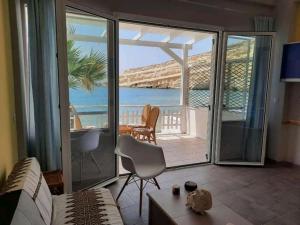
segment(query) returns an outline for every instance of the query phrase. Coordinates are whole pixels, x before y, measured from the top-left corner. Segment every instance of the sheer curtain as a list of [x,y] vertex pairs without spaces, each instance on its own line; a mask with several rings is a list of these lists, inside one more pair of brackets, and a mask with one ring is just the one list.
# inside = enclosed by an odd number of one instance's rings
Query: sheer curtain
[[[250,83],[249,96],[247,109],[246,126],[246,130],[245,137],[246,143],[245,148],[246,146],[245,156],[248,161],[260,161],[261,157],[261,152],[256,148],[261,148],[262,146],[263,128],[264,124],[265,106],[266,102],[265,101],[266,91],[268,79],[268,71],[270,56],[270,51],[272,42],[270,37],[265,36],[256,36],[256,40],[254,52],[253,70],[251,79]],[[254,21],[255,31],[258,32],[272,32],[274,28],[274,19],[271,17],[255,17]]]
[[28,23],[28,78],[27,91],[28,93],[26,101],[27,113],[26,117],[27,131],[27,142],[28,156],[33,156],[38,158],[43,170],[53,170],[61,168],[61,159],[60,148],[61,144],[60,135],[59,91],[58,82],[58,70],[56,52],[57,48],[56,43],[55,0],[27,0]]

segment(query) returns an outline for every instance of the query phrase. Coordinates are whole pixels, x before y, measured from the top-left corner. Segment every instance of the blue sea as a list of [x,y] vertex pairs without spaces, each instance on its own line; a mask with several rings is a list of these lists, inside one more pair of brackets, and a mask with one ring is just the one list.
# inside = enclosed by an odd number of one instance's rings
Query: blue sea
[[[119,89],[119,109],[120,121],[125,118],[127,120],[132,115],[137,113],[140,114],[144,105],[147,104],[156,105],[160,106],[160,109],[168,113],[173,112],[180,112],[180,89],[137,88],[121,87]],[[88,91],[80,89],[70,89],[69,96],[70,104],[74,106],[79,115],[84,126],[95,125],[98,127],[106,127],[108,122],[108,89],[104,87],[99,87],[92,91]],[[226,103],[227,107],[231,107],[239,109],[244,107],[245,101],[247,102],[248,96],[245,97],[244,93],[239,91],[226,91],[226,95],[224,95],[224,104]],[[209,103],[209,90],[190,90],[189,94],[190,96],[190,106],[207,106]]]
[[[165,106],[178,106],[180,103],[180,89],[162,89],[140,88],[136,88],[120,87],[119,92],[119,105],[143,105],[147,104]],[[80,89],[71,89],[69,94],[70,98],[70,103],[75,106],[75,107],[78,112],[83,111],[99,111],[99,109],[104,107],[108,105],[108,92],[107,88],[100,87],[90,92]]]
[[[119,92],[119,105],[120,123],[135,123],[134,119],[141,116],[132,117],[132,115],[140,115],[144,104],[160,105],[161,110],[166,109],[168,112],[180,110],[179,103],[180,105],[180,89],[161,89],[139,88],[134,88],[120,87]],[[81,121],[84,127],[85,126],[107,127],[108,123],[108,89],[104,87],[100,87],[92,91],[87,91],[80,89],[70,89],[69,96],[70,104],[74,106],[77,112],[80,116]]]

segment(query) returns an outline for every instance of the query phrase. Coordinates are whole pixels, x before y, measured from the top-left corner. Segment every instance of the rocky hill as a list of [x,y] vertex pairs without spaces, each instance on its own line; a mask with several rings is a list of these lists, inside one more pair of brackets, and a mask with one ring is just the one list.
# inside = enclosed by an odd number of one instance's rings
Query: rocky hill
[[[120,74],[119,81],[119,85],[125,87],[136,87],[159,88],[179,88],[181,80],[181,67],[175,60],[171,60],[166,62],[143,67],[129,69]],[[189,87],[191,89],[206,89],[209,87],[209,83],[212,69],[214,65],[213,57],[211,52],[207,52],[198,55],[190,56],[188,59],[188,65]],[[249,42],[244,41],[234,45],[232,45],[228,48],[226,61],[243,61],[247,57],[249,46]],[[232,72],[238,72],[236,75],[242,77],[244,73],[248,70],[243,66],[239,68],[233,68]],[[252,55],[253,51],[254,43],[250,41],[250,47],[249,54]]]

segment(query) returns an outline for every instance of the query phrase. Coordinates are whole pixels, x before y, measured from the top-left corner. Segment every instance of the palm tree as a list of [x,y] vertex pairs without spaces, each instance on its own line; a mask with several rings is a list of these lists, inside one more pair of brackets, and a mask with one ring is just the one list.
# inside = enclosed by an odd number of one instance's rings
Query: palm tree
[[[90,91],[102,85],[107,73],[107,63],[106,56],[100,52],[91,50],[89,54],[82,56],[79,48],[75,47],[75,40],[67,40],[67,46],[68,68],[69,74],[68,78],[69,84],[69,88],[74,88],[72,89],[81,88]],[[68,31],[68,35],[71,35],[75,33],[75,28],[69,27]]]

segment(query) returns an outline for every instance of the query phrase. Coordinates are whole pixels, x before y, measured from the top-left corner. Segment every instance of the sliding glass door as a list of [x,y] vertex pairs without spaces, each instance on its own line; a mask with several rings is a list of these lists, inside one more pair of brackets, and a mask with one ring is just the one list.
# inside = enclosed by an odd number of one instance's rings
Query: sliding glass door
[[259,33],[247,34],[225,33],[223,47],[222,75],[221,80],[221,92],[219,98],[219,117],[217,133],[217,153],[216,162],[222,164],[243,164],[260,165],[264,163],[265,149],[266,124],[268,84],[269,76],[272,42],[273,37],[271,33]]
[[72,172],[72,190],[78,190],[83,189],[116,177],[116,158],[114,153],[114,149],[116,141],[116,115],[115,58],[115,22],[111,20],[77,9],[67,8],[65,13],[66,23],[66,39],[68,74],[68,103],[69,117],[64,119],[69,120],[71,170]]

